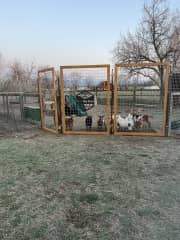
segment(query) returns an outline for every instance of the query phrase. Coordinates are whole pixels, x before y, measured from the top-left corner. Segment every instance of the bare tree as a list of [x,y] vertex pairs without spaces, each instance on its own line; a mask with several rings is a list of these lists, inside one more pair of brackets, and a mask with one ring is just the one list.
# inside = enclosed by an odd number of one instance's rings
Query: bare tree
[[[178,14],[174,13],[172,14],[169,8],[166,4],[166,0],[151,0],[149,4],[144,4],[143,13],[143,17],[138,28],[134,34],[129,32],[124,36],[122,36],[120,40],[115,47],[113,51],[113,57],[115,62],[120,63],[127,63],[150,62],[154,63],[157,62],[170,62],[170,63],[174,71],[177,67],[177,65],[180,58],[180,23],[179,19]],[[147,69],[142,70],[142,68],[134,69],[129,69],[129,71],[134,72],[141,74],[145,77],[149,77],[151,81],[155,82],[160,87],[161,91],[161,97],[163,94],[163,88],[164,70],[161,66],[157,68],[152,67],[151,70],[155,71],[153,75],[149,75]],[[159,81],[157,81],[157,77],[153,76],[158,76]]]
[[72,72],[70,75],[70,85],[74,95],[75,93],[76,95],[76,92],[81,83],[81,79],[82,77],[80,73],[76,72]]
[[35,66],[33,62],[29,65],[27,64],[23,64],[17,60],[16,60],[11,64],[9,66],[8,79],[9,90],[18,91],[31,91],[35,85],[36,73],[35,69],[36,70]]
[[86,88],[87,86],[87,89],[91,90],[95,88],[95,85],[93,77],[90,75],[88,76],[86,76],[85,81],[84,80],[85,84]]

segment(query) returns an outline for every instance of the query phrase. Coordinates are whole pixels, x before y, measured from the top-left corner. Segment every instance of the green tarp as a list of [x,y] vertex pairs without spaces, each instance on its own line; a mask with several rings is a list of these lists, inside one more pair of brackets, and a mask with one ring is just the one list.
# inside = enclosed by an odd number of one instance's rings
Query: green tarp
[[85,107],[82,100],[79,97],[78,99],[74,96],[70,95],[66,95],[65,101],[66,107],[65,109],[66,115],[75,114],[78,116],[87,116],[86,108]]

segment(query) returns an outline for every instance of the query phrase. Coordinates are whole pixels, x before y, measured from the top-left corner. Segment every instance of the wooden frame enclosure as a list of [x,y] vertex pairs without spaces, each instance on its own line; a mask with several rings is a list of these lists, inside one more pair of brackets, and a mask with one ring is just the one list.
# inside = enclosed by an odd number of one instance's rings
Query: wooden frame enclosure
[[[168,63],[139,63],[135,64],[133,63],[131,64],[115,64],[114,77],[114,125],[114,135],[131,136],[165,136],[166,132],[167,118],[167,114],[168,94],[168,84],[170,71],[170,67]],[[165,69],[164,84],[163,106],[162,109],[162,127],[160,131],[152,132],[139,132],[135,130],[133,131],[122,131],[117,129],[117,125],[118,105],[118,72],[121,68],[121,70],[125,68],[144,68],[159,67],[161,66]],[[119,95],[120,99],[121,99],[122,96]]]
[[[100,65],[85,65],[65,66],[60,66],[60,76],[61,96],[61,105],[62,123],[62,133],[65,134],[73,134],[92,135],[106,135],[110,134],[110,65],[108,64],[104,64]],[[106,89],[106,106],[105,104],[106,112],[106,128],[104,131],[100,131],[92,129],[91,131],[83,130],[70,130],[66,129],[66,122],[65,117],[66,119],[65,106],[65,81],[65,71],[77,70],[78,69],[83,71],[84,70],[85,71],[86,69],[90,71],[94,69],[100,71],[100,68],[105,70],[106,76],[106,80],[105,80],[107,84]]]
[[[40,102],[41,120],[41,125],[42,129],[52,133],[58,133],[58,118],[57,105],[56,90],[57,92],[56,85],[56,77],[55,70],[52,66],[52,68],[46,68],[38,71],[38,89]],[[52,91],[53,105],[54,119],[55,129],[50,128],[46,126],[45,118],[44,103],[43,91],[42,84],[43,84],[41,74],[43,74],[44,73],[51,73],[52,77]]]

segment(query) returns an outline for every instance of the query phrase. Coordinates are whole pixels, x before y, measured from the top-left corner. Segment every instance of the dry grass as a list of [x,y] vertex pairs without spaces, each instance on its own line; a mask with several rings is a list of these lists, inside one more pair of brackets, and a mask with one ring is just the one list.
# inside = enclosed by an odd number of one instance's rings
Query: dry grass
[[180,161],[180,145],[178,140],[167,138],[127,138],[111,137],[55,136],[36,131],[29,133],[21,133],[0,139],[0,239],[18,239],[28,240],[32,239],[47,240],[62,239],[60,240],[94,239],[110,240],[114,239],[153,240],[175,240],[180,239]]

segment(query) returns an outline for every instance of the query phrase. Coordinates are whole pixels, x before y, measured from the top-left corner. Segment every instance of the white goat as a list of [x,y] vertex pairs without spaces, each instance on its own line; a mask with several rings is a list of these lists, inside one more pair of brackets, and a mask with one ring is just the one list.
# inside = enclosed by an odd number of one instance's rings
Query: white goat
[[[129,113],[127,117],[124,118],[123,116],[122,118],[120,114],[116,116],[117,122],[117,124],[118,128],[126,128],[131,131],[132,129],[133,131],[134,125],[134,120],[133,115]],[[114,120],[114,115],[112,117]]]

